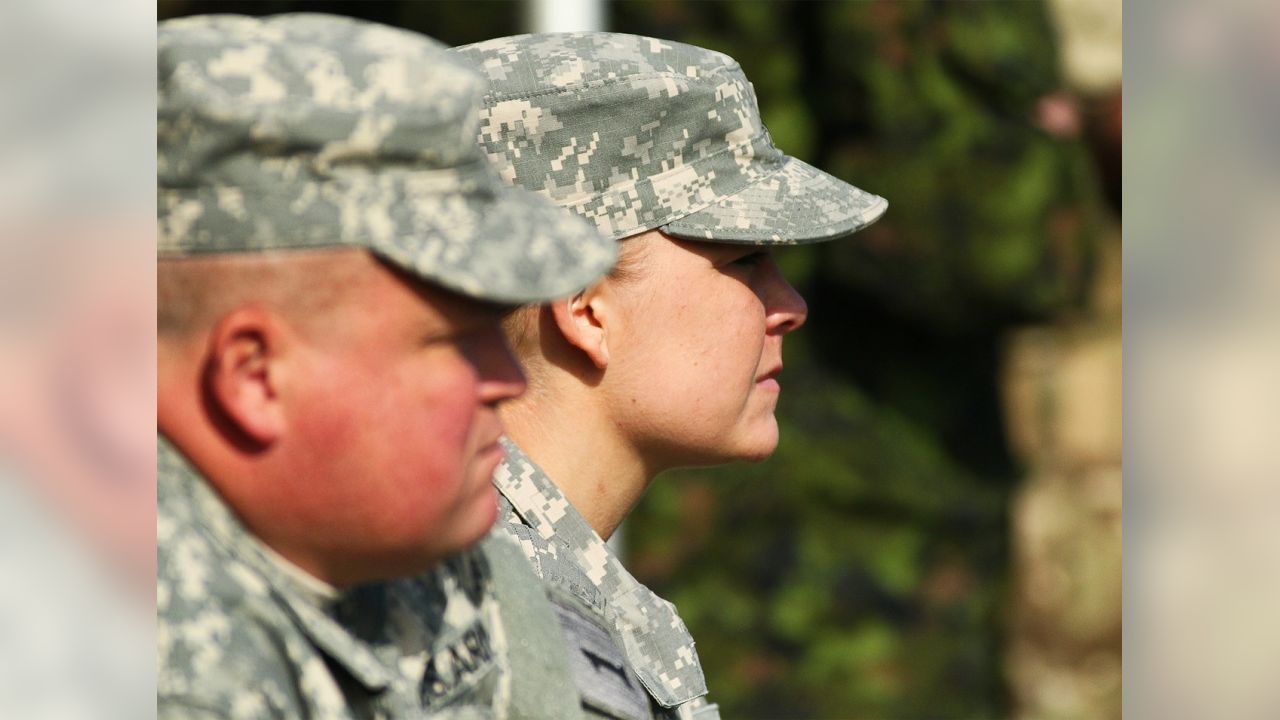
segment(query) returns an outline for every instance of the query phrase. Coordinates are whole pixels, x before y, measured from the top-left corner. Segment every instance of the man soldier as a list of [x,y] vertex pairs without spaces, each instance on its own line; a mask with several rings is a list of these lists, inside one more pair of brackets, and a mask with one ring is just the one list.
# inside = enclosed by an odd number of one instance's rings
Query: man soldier
[[524,391],[525,380],[499,332],[500,313],[510,305],[546,300],[581,289],[613,264],[615,249],[590,226],[531,194],[502,187],[474,142],[483,80],[436,42],[411,32],[321,14],[261,18],[206,16],[168,21],[159,29],[158,502],[158,704],[161,717],[573,717],[579,711],[564,657],[546,648],[563,646],[550,608],[518,592],[528,565],[504,539],[477,544],[497,516],[490,475],[502,457],[497,407]]

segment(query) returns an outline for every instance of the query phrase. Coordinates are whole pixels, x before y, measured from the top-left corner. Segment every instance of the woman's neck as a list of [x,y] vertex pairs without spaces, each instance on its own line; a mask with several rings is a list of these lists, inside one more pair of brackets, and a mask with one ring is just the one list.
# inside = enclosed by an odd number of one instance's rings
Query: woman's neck
[[574,507],[603,539],[607,540],[639,501],[656,472],[647,466],[636,449],[625,441],[615,424],[588,392],[577,392],[572,388],[558,388],[544,392],[532,391],[525,396],[503,406],[501,413],[507,434],[555,483]]

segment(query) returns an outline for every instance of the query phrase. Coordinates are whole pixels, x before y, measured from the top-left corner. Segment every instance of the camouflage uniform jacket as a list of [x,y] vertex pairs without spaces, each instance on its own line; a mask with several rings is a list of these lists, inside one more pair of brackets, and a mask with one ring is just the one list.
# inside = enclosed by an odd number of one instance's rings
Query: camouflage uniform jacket
[[684,720],[719,720],[718,707],[706,701],[707,688],[692,638],[673,605],[659,597],[635,579],[546,474],[515,445],[504,438],[505,459],[493,475],[500,494],[498,527],[515,538],[544,586],[564,630],[572,670],[587,716],[617,718],[678,718]]
[[164,438],[159,439],[157,500],[158,706],[161,718],[307,718],[314,719],[444,717],[460,719],[502,717],[510,688],[502,636],[485,555],[474,551],[450,560],[421,578],[369,584],[330,594],[317,590],[252,537],[213,489]]

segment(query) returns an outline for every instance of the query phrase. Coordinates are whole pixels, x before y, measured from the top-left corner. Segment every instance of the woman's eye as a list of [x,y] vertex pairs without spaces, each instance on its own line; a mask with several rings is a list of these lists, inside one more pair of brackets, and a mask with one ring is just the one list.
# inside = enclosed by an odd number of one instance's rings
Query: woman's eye
[[768,253],[761,251],[750,253],[731,261],[731,265],[743,267],[754,267],[758,265],[768,257]]

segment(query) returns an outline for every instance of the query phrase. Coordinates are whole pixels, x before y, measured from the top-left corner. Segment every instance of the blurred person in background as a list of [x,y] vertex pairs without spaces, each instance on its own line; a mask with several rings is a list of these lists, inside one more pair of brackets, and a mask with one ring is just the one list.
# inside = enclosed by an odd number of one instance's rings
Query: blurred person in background
[[508,453],[493,478],[502,496],[500,526],[518,540],[558,610],[587,714],[628,718],[715,718],[694,643],[674,607],[637,582],[605,543],[659,473],[672,468],[766,459],[779,443],[776,418],[783,337],[805,323],[807,305],[778,271],[770,247],[824,241],[853,233],[880,218],[888,203],[778,151],[761,121],[752,87],[733,58],[691,45],[603,32],[504,37],[454,49],[485,72],[493,85],[481,117],[480,142],[507,181],[543,194],[620,242],[620,262],[605,280],[565,300],[521,309],[506,322],[507,333],[530,376],[530,393],[503,408]]
[[544,650],[560,632],[549,607],[523,604],[515,571],[529,572],[515,547],[500,538],[468,552],[492,527],[497,509],[490,476],[502,456],[498,406],[522,393],[526,383],[498,328],[502,308],[564,296],[598,277],[614,261],[615,247],[582,222],[535,196],[502,187],[473,142],[483,80],[427,37],[389,27],[324,15],[286,15],[261,20],[235,16],[192,17],[161,24],[159,36],[158,597],[159,707],[162,717],[417,717],[442,711],[458,717],[574,717],[579,706],[562,656]]
[[[154,443],[150,428],[154,411],[154,192],[150,157],[155,140],[148,126],[154,95],[151,25],[132,21],[128,2],[108,9],[76,0],[16,1],[0,7],[0,43],[11,60],[0,79],[5,102],[0,111],[0,421],[0,647],[0,717],[31,718],[139,717],[154,711],[154,659]],[[15,71],[38,66],[39,73]]]

